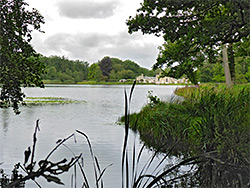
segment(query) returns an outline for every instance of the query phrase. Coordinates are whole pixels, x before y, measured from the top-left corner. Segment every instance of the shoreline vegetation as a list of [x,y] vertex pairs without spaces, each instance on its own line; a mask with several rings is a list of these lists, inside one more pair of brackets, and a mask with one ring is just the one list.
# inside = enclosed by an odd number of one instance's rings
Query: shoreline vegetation
[[[76,82],[78,83],[70,82],[62,82],[58,80],[45,80],[43,81],[45,85],[54,84],[60,84],[65,85],[69,84],[76,85],[132,85],[134,81],[132,78],[131,80],[129,80],[125,82],[102,82],[92,81]],[[183,83],[173,84],[175,83],[169,84],[163,84],[147,83],[136,83],[136,85],[191,85],[189,84]]]
[[[149,103],[143,107],[139,113],[134,113],[130,115],[130,128],[135,131],[139,132],[141,140],[151,149],[165,153],[169,151],[169,148],[173,148],[170,155],[174,156],[188,158],[206,153],[210,153],[209,159],[204,163],[198,164],[198,169],[194,179],[198,178],[201,187],[246,187],[250,185],[250,181],[249,177],[250,171],[250,100],[250,84],[240,85],[236,85],[232,88],[228,88],[223,84],[202,84],[199,88],[195,87],[186,87],[178,88],[175,92],[176,95],[184,97],[183,101],[176,101],[165,102],[161,101],[151,93],[148,95]],[[124,122],[124,117],[122,117],[120,122]]]

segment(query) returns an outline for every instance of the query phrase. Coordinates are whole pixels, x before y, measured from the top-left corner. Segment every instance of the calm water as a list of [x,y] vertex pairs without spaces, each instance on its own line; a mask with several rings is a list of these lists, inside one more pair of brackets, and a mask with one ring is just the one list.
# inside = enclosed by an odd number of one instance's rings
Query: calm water
[[[24,91],[27,96],[32,97],[63,97],[76,100],[85,100],[87,103],[71,104],[61,104],[31,105],[21,108],[21,115],[14,115],[12,109],[0,109],[0,163],[5,162],[0,167],[10,173],[15,163],[19,162],[23,163],[23,153],[28,146],[32,146],[32,136],[34,131],[36,119],[40,119],[40,132],[38,132],[38,139],[36,153],[36,161],[46,157],[56,144],[56,141],[61,138],[65,138],[71,134],[77,129],[87,134],[93,146],[94,153],[97,157],[102,168],[112,164],[105,173],[104,178],[104,185],[109,188],[121,187],[121,155],[124,132],[123,127],[116,124],[117,119],[124,114],[124,88],[129,94],[130,86],[81,85],[83,86],[69,85],[55,86],[47,86],[46,89],[36,88],[25,88]],[[138,112],[147,102],[147,96],[149,89],[163,100],[170,100],[176,87],[177,86],[161,86],[149,85],[145,86],[137,85],[134,92],[131,107],[131,112]],[[92,164],[86,141],[79,135],[76,136],[77,143],[72,139],[66,143],[76,155],[83,153],[84,161],[84,167],[87,172],[89,182],[93,182],[94,175],[92,169]],[[65,147],[61,147],[52,157],[51,160],[57,160],[65,158],[69,159],[73,156]],[[70,187],[70,182],[72,170],[68,173],[61,176],[66,187]],[[62,187],[53,183],[48,184],[41,178],[37,180],[42,186],[47,188]],[[132,147],[135,137],[137,148],[140,148],[141,144],[138,136],[131,132],[130,145]],[[141,163],[145,162],[150,157],[151,151],[146,151],[143,155]],[[37,187],[33,182],[29,181],[25,183],[27,188]],[[79,173],[78,180],[78,188],[82,181]]]

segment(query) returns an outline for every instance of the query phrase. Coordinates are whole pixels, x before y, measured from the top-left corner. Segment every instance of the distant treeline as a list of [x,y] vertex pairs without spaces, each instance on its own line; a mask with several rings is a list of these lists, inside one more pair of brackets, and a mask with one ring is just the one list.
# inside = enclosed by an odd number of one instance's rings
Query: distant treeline
[[[77,61],[70,60],[64,57],[54,56],[46,57],[42,56],[40,61],[44,62],[47,68],[47,72],[44,76],[45,83],[75,83],[88,81],[101,82],[117,82],[123,79],[130,80],[134,80],[138,76],[142,74],[151,77],[155,77],[159,72],[159,70],[155,71],[140,67],[138,64],[130,60],[123,61],[117,58],[104,57],[103,59],[95,63],[89,64],[88,62],[76,60]],[[225,82],[223,63],[219,62],[212,64],[208,62],[204,62],[204,66],[197,68],[197,78],[201,83],[210,82]],[[250,82],[250,60],[249,56],[240,56],[235,59],[235,83],[245,83]]]
[[123,61],[117,58],[104,57],[102,60],[97,62],[90,65],[89,66],[89,62],[76,60],[76,61],[65,58],[66,57],[52,56],[48,57],[42,56],[40,61],[44,62],[47,68],[47,72],[44,76],[45,82],[50,83],[74,83],[86,81],[94,81],[98,82],[105,81],[116,82],[122,79],[134,79],[141,74],[148,76],[156,76],[156,71],[149,70],[141,67],[137,64],[131,60],[127,60]]

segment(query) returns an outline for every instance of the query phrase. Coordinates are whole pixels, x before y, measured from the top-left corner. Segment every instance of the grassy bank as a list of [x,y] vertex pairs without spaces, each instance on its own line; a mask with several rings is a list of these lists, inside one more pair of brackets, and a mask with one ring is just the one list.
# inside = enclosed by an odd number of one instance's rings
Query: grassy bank
[[[212,88],[218,91],[227,89],[227,88],[226,84],[222,83],[218,84],[210,83],[204,83],[206,84],[201,84],[199,87],[202,89],[212,89]],[[187,87],[189,88],[185,87],[187,88],[179,88],[175,91],[175,95],[176,94],[180,96],[184,96],[183,97],[187,96],[195,90],[197,90],[197,88],[195,87]],[[235,93],[237,93],[239,90],[250,87],[250,83],[246,84],[242,84],[234,85],[232,88],[228,89]]]
[[222,187],[226,185],[228,187],[242,187],[235,184],[245,185],[250,182],[249,177],[250,153],[250,89],[249,85],[241,86],[236,86],[231,89],[227,89],[222,85],[216,85],[212,87],[209,85],[204,85],[199,88],[181,88],[176,93],[185,97],[185,101],[159,102],[155,105],[150,105],[144,106],[138,114],[132,114],[130,118],[130,124],[131,128],[139,132],[142,138],[147,144],[163,151],[168,151],[168,148],[174,146],[173,155],[192,156],[199,155],[207,152],[211,153],[211,159],[204,165],[200,166],[199,171],[201,184],[206,187]]

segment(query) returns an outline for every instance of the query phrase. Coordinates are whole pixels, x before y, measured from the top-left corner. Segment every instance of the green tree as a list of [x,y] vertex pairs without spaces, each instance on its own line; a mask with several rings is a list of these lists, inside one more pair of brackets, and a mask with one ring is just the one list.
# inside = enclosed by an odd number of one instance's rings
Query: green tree
[[101,69],[102,73],[102,75],[108,77],[109,79],[109,75],[112,69],[112,61],[110,57],[105,57],[100,61],[99,65]]
[[112,62],[113,64],[112,65],[112,69],[116,72],[120,71],[124,69],[123,62],[120,63],[122,64],[116,64]]
[[60,72],[59,74],[58,72],[58,78],[61,82],[70,83],[74,83],[74,82],[73,78],[69,75],[65,73]]
[[115,81],[117,81],[117,75],[115,71],[116,70],[112,70],[110,73],[110,80]]
[[78,83],[76,82],[80,82],[87,79],[84,78],[84,74],[80,71],[74,71],[73,75],[72,75],[74,79],[75,82]]
[[[64,57],[52,56],[50,57],[42,57],[41,60],[42,61],[44,62],[47,68],[47,74],[45,74],[43,78],[46,80],[64,80],[65,82],[65,79],[61,79],[61,73],[62,73],[66,74],[68,78],[71,77],[71,82],[76,82],[74,83],[80,82],[84,80],[87,80],[88,76],[88,63],[86,62],[81,61],[77,60],[76,61],[70,60]],[[63,77],[65,78],[65,74]]]
[[233,47],[235,51],[236,58],[235,60],[236,68],[235,73],[236,71],[236,82],[246,82],[246,81],[250,82],[250,35],[248,38],[244,38],[241,42],[235,44]]
[[248,81],[249,83],[250,81],[250,67],[249,65],[248,70],[246,73],[246,78]]
[[135,73],[139,73],[140,68],[141,68],[139,65],[134,62],[130,60],[125,60],[124,63],[124,67],[126,70],[130,70],[134,72]]
[[225,82],[225,76],[223,70],[222,64],[218,62],[219,63],[214,64],[212,67],[213,76],[212,80],[215,82]]
[[95,80],[95,72],[97,64],[93,63],[89,68],[88,75],[88,80]]
[[47,73],[45,79],[52,80],[56,79],[57,75],[57,72],[55,67],[53,66],[47,68]]
[[134,79],[134,72],[130,70],[123,70],[118,72],[117,71],[117,75],[118,79]]
[[206,82],[212,82],[213,76],[213,71],[212,69],[214,64],[205,63],[204,66],[198,69],[198,78],[199,78],[198,80],[203,83]]
[[45,67],[43,63],[39,59],[39,55],[35,51],[29,42],[33,39],[32,38],[31,34],[33,30],[37,30],[41,32],[40,25],[44,23],[44,19],[37,10],[33,9],[29,11],[25,8],[29,5],[22,0],[0,0],[0,80],[1,88],[0,103],[0,107],[7,107],[12,106],[15,112],[19,114],[18,106],[19,102],[22,102],[25,95],[21,90],[21,86],[29,86],[36,85],[34,86],[44,87],[42,80],[42,75],[45,71]]
[[[130,17],[126,24],[129,26],[129,33],[135,32],[140,30],[145,34],[154,34],[158,36],[162,34],[166,42],[161,50],[154,68],[160,68],[164,66],[170,67],[172,69],[167,73],[171,76],[174,75],[178,78],[185,73],[193,82],[197,82],[195,76],[197,67],[201,67],[203,63],[202,59],[208,58],[210,62],[214,62],[218,53],[218,47],[223,46],[225,52],[227,52],[226,44],[232,44],[240,41],[245,37],[249,36],[250,24],[250,3],[246,0],[216,0],[209,0],[205,1],[201,0],[176,1],[168,0],[161,1],[155,0],[144,0],[137,12],[137,14],[134,18]],[[230,48],[230,53],[223,53],[225,65],[228,63],[227,59],[231,60],[231,73],[233,73],[234,68],[232,60],[234,60],[234,54]],[[177,51],[172,50],[173,53],[165,52],[171,48],[173,48]],[[224,57],[228,54],[230,58]]]
[[101,81],[102,77],[102,72],[98,64],[97,63],[93,63],[89,68],[88,75],[88,80],[97,81],[97,82]]

